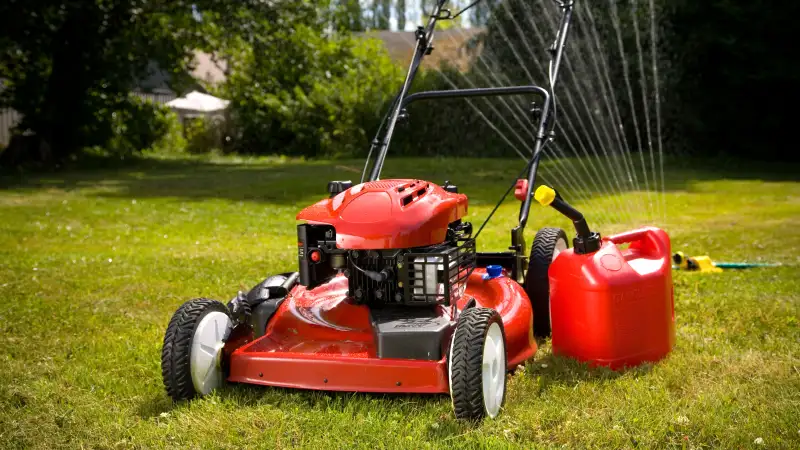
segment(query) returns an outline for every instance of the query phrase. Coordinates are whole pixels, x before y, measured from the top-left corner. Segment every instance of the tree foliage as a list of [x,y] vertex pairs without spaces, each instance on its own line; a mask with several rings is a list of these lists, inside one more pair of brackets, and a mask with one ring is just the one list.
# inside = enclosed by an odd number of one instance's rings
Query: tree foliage
[[789,99],[796,98],[797,81],[800,77],[800,61],[791,55],[790,43],[797,41],[795,20],[800,14],[800,2],[787,2],[776,5],[767,1],[733,2],[729,1],[701,2],[680,0],[672,2],[664,1],[662,17],[665,21],[666,57],[672,63],[673,77],[666,103],[670,120],[677,120],[682,125],[677,131],[692,148],[700,152],[721,152],[768,159],[800,160],[800,154],[786,143],[793,142],[795,104]]
[[[231,118],[236,131],[228,149],[254,153],[283,153],[308,156],[364,153],[389,99],[399,86],[403,71],[390,61],[380,43],[351,37],[350,32],[389,28],[393,13],[399,28],[405,28],[405,17],[419,11],[424,21],[435,0],[321,0],[4,0],[0,6],[0,108],[13,108],[24,115],[17,131],[33,144],[0,154],[0,165],[34,157],[51,163],[65,161],[85,147],[101,146],[123,155],[148,146],[148,141],[162,139],[164,112],[140,104],[129,92],[156,67],[169,74],[170,83],[178,92],[196,82],[187,75],[194,51],[203,50],[228,63],[229,78],[217,93],[231,100]],[[706,153],[729,153],[796,159],[777,138],[788,139],[792,103],[787,101],[800,72],[797,61],[788,57],[784,43],[793,41],[792,21],[800,6],[792,2],[775,9],[762,0],[748,3],[651,0],[576,1],[576,13],[557,89],[561,130],[577,144],[618,150],[623,138],[632,150],[646,149],[655,138],[655,83],[659,81],[664,136],[668,150],[680,143],[685,149]],[[485,0],[470,13],[472,22],[487,28],[473,66],[465,72],[449,67],[421,74],[414,89],[442,89],[507,84],[547,84],[548,47],[555,35],[560,11],[552,0]],[[488,101],[450,101],[409,108],[414,134],[398,132],[392,153],[514,154],[507,141],[494,130],[504,122],[517,123],[517,117],[502,116]],[[655,5],[656,34],[651,34],[651,4]],[[471,1],[451,1],[453,12]],[[448,20],[440,28],[459,25]]]
[[406,0],[396,0],[396,5],[397,29],[401,31],[405,30],[407,15]]
[[[798,62],[788,56],[785,43],[795,40],[791,22],[800,12],[800,4],[791,2],[776,8],[767,2],[701,2],[686,0],[608,0],[595,2],[576,2],[574,19],[558,86],[560,111],[575,123],[573,141],[591,142],[616,151],[624,137],[631,149],[647,149],[657,139],[656,106],[661,103],[661,124],[666,151],[674,151],[677,146],[684,152],[798,159],[797,153],[785,151],[779,142],[788,140],[792,104],[785,99],[800,74]],[[536,65],[549,57],[541,42],[554,36],[558,12],[554,1],[487,0],[490,9],[483,55],[493,60],[513,82],[547,84],[545,71]],[[625,136],[616,136],[618,124],[622,124]],[[656,82],[660,95],[656,101]]]
[[[355,153],[369,145],[367,133],[377,126],[377,121],[390,92],[400,83],[400,70],[389,59],[380,42],[353,38],[346,34],[331,33],[325,30],[323,19],[298,21],[290,11],[283,9],[274,20],[255,20],[251,30],[228,41],[224,46],[228,50],[231,75],[220,91],[220,95],[231,100],[231,115],[239,134],[235,138],[236,151],[265,154],[276,153],[309,156]],[[290,23],[291,27],[281,26]]]
[[3,32],[0,42],[0,76],[4,84],[0,99],[0,107],[12,107],[24,116],[17,130],[31,135],[40,151],[35,154],[6,151],[1,155],[8,165],[33,156],[51,163],[64,161],[86,147],[107,144],[114,132],[112,112],[130,108],[130,90],[156,66],[172,75],[171,82],[178,86],[190,82],[186,72],[192,62],[192,51],[208,44],[203,22],[196,19],[195,8],[221,18],[231,27],[242,25],[239,12],[248,9],[268,14],[275,8],[272,3],[259,1],[177,0],[167,2],[158,0],[8,0],[0,4],[0,28]]
[[372,0],[372,9],[373,13],[372,16],[374,21],[373,28],[380,30],[388,30],[390,26],[392,14],[392,0]]
[[344,31],[360,32],[366,30],[366,19],[361,4],[360,0],[338,0],[332,3],[333,15],[333,28],[337,30]]

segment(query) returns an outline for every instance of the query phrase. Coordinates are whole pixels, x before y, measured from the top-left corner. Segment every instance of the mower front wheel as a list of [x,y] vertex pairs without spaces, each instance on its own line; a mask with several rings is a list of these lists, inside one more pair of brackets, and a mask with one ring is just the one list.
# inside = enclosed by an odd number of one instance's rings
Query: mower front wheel
[[200,298],[185,302],[174,314],[166,330],[162,352],[162,377],[168,395],[175,401],[188,400],[198,396],[206,395],[222,385],[225,380],[221,359],[224,345],[232,329],[232,322],[226,307],[218,301]]
[[472,307],[463,311],[459,317],[451,344],[448,367],[451,398],[455,414],[458,419],[479,420],[485,417],[496,418],[499,414],[505,398],[506,386],[506,348],[504,328],[500,315],[492,308]]
[[567,235],[563,229],[550,227],[540,229],[535,236],[531,251],[528,270],[525,279],[525,289],[530,300],[533,311],[534,323],[534,335],[539,338],[545,338],[550,336],[551,332],[550,302],[549,267],[560,253],[568,248]]

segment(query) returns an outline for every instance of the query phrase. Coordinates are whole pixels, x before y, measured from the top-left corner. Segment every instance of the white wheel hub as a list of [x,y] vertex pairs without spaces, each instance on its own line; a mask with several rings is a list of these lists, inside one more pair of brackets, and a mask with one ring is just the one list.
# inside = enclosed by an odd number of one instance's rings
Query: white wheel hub
[[489,328],[484,343],[482,367],[482,383],[484,404],[488,417],[495,418],[499,414],[504,395],[506,371],[506,354],[502,331],[500,327],[497,323],[492,323]]
[[204,316],[198,324],[192,340],[190,355],[190,368],[193,384],[196,392],[201,395],[206,395],[222,385],[224,381],[221,364],[222,356],[222,350],[232,328],[232,322],[227,314],[217,311],[212,311]]

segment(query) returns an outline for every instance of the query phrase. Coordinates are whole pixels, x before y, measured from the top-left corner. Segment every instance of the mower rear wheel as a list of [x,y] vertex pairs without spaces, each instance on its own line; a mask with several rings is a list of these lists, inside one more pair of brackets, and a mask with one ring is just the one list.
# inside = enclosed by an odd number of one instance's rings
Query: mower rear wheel
[[535,236],[531,251],[528,269],[525,280],[525,288],[532,305],[534,317],[534,336],[541,338],[550,337],[551,331],[550,302],[550,291],[548,274],[550,265],[560,253],[568,248],[567,236],[563,228],[541,228]]
[[222,385],[225,380],[222,364],[222,350],[232,328],[232,323],[227,308],[221,303],[215,300],[201,298],[188,301],[179,307],[171,319],[166,332],[162,352],[162,377],[168,395],[175,401],[188,400],[200,395],[206,395]]
[[506,351],[504,327],[500,315],[492,308],[472,307],[463,311],[459,317],[450,348],[448,371],[451,397],[455,414],[458,419],[479,420],[485,417],[496,418],[504,402],[506,389]]

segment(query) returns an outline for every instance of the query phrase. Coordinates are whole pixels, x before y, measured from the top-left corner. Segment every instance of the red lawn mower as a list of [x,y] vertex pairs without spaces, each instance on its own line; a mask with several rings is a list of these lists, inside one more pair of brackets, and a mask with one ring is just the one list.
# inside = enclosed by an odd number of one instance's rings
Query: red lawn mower
[[[299,271],[270,276],[247,293],[240,293],[226,305],[215,300],[197,299],[184,303],[172,317],[165,335],[162,356],[163,379],[168,395],[177,401],[207,394],[227,381],[280,387],[352,392],[450,394],[456,417],[469,419],[498,416],[506,395],[506,373],[533,357],[537,350],[536,336],[549,336],[551,329],[549,266],[562,253],[582,255],[612,251],[596,232],[591,232],[582,216],[553,191],[543,190],[537,199],[554,207],[575,221],[577,233],[571,250],[564,230],[546,227],[537,233],[529,254],[523,235],[530,208],[540,156],[553,131],[553,93],[572,14],[572,0],[559,1],[563,17],[553,46],[549,88],[526,86],[407,93],[424,56],[430,53],[436,22],[459,16],[444,8],[446,0],[439,0],[426,27],[417,29],[415,51],[405,80],[382,124],[372,146],[359,184],[334,180],[327,185],[330,196],[302,210],[297,217]],[[498,204],[513,190],[522,203],[517,226],[511,230],[511,251],[491,253],[476,252],[476,237],[472,224],[462,220],[467,214],[468,198],[448,181],[441,185],[417,179],[379,179],[396,123],[411,102],[431,99],[506,95],[533,95],[539,98],[534,108],[536,137],[533,155]],[[372,154],[376,155],[367,176]],[[581,268],[569,265],[571,273]]]

